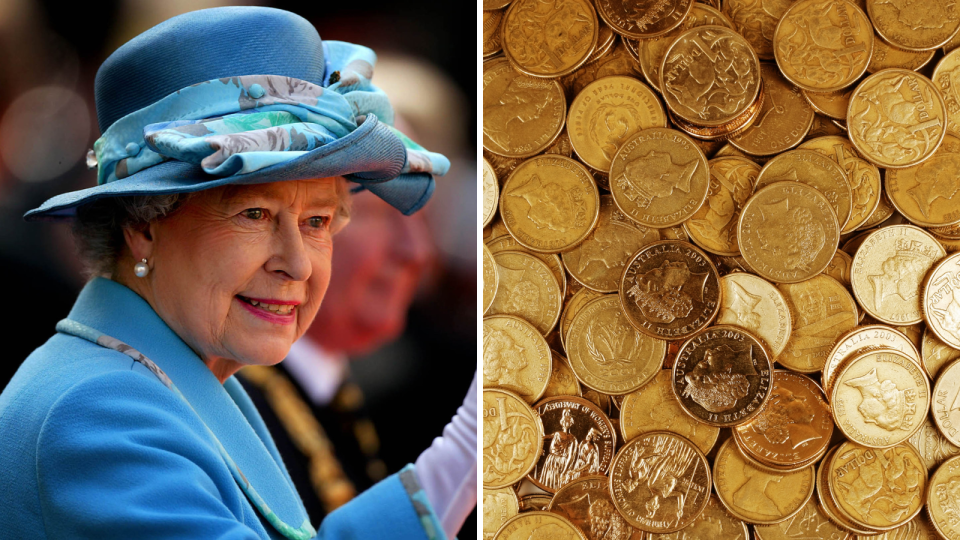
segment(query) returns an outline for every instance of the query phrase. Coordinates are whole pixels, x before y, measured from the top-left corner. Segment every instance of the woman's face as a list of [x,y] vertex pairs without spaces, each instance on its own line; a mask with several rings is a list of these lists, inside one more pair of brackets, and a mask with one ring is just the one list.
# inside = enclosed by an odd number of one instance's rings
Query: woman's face
[[284,359],[294,341],[310,326],[324,296],[330,277],[333,233],[343,218],[337,219],[340,197],[337,185],[343,179],[327,178],[247,186],[231,186],[203,191],[192,197],[172,215],[151,224],[149,262],[152,269],[146,278],[134,278],[138,291],[146,287],[148,299],[162,319],[201,357],[221,380],[243,365],[272,365]]

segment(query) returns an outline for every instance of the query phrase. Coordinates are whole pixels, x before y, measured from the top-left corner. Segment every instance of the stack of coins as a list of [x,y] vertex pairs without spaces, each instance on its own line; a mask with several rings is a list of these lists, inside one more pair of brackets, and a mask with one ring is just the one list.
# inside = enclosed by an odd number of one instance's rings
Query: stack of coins
[[483,0],[483,510],[485,539],[629,539],[960,538],[960,89],[960,5],[938,0],[798,0],[777,3],[751,0]]

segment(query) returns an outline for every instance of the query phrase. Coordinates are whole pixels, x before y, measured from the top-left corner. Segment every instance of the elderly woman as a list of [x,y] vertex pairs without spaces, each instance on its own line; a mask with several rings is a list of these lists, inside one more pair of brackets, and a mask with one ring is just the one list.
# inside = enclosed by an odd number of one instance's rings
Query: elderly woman
[[432,175],[446,172],[447,159],[425,151],[393,128],[389,101],[370,81],[375,57],[369,49],[340,42],[323,42],[308,21],[288,12],[265,8],[220,8],[189,13],[162,23],[119,48],[101,67],[96,80],[97,114],[103,136],[94,144],[99,186],[53,198],[27,214],[27,219],[73,219],[83,256],[95,273],[55,335],[26,360],[0,397],[0,535],[12,538],[443,538],[454,534],[475,500],[476,381],[455,418],[417,461],[329,515],[316,533],[263,422],[233,375],[243,366],[277,364],[312,323],[329,283],[333,236],[348,221],[350,180],[407,214],[418,211],[433,191]]

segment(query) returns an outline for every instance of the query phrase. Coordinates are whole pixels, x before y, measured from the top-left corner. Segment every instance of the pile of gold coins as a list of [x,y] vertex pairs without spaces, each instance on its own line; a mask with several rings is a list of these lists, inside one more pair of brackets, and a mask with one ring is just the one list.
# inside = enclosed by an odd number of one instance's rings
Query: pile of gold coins
[[483,0],[483,527],[485,540],[555,540],[948,538],[960,540],[960,48],[960,6],[951,0]]

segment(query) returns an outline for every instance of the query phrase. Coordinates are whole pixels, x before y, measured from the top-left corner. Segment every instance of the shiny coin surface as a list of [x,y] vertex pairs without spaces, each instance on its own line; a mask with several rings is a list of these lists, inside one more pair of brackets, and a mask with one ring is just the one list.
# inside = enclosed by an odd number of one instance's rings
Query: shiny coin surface
[[537,492],[520,496],[520,513],[526,513],[534,511],[545,511],[552,499],[550,494],[541,492]]
[[944,437],[953,444],[960,446],[960,363],[955,362],[942,369],[934,387],[934,397],[932,405],[934,422]]
[[833,136],[816,138],[801,144],[799,148],[814,150],[832,159],[842,167],[846,173],[852,196],[852,206],[850,218],[845,226],[841,229],[841,234],[847,234],[862,226],[873,214],[877,210],[883,193],[880,172],[875,165],[860,158],[852,144],[844,137]]
[[848,540],[849,533],[835,524],[819,509],[815,501],[811,497],[800,511],[786,520],[774,525],[755,525],[754,529],[757,540],[803,540],[807,539],[836,540]]
[[764,93],[762,84],[756,100],[742,113],[728,122],[717,126],[700,126],[683,119],[676,115],[672,110],[668,110],[668,117],[673,125],[685,133],[697,139],[706,156],[707,152],[704,146],[708,144],[715,144],[724,142],[745,132],[758,118],[764,102]]
[[496,489],[508,487],[522,479],[536,464],[539,458],[543,435],[543,428],[540,418],[530,406],[514,393],[499,389],[484,389],[482,398],[483,434],[483,489]]
[[493,303],[488,311],[488,315],[514,315],[533,325],[543,335],[548,334],[557,323],[561,311],[562,293],[559,285],[547,265],[531,255],[515,251],[507,251],[493,255],[498,266],[499,284]]
[[519,513],[519,498],[511,485],[500,489],[483,489],[482,498],[483,524],[483,540],[491,540],[502,525],[508,520]]
[[753,156],[772,156],[790,149],[800,144],[811,129],[815,114],[813,109],[797,87],[784,78],[775,64],[766,62],[760,64],[760,72],[763,83],[764,99],[758,117],[751,126],[740,134],[730,139],[732,145],[746,154]]
[[482,37],[483,57],[486,58],[497,54],[502,50],[501,33],[501,23],[505,12],[501,10],[494,10],[490,11],[482,11],[483,32]]
[[945,344],[955,349],[960,349],[960,253],[955,253],[937,263],[927,274],[924,283],[922,303],[925,320],[930,330]]
[[856,302],[844,286],[832,277],[821,274],[803,282],[788,284],[781,284],[777,287],[784,295],[791,310],[793,326],[790,340],[782,353],[774,358],[777,362],[789,369],[803,373],[821,372],[828,355],[838,337],[857,326],[858,314]]
[[482,227],[486,227],[492,220],[496,212],[499,193],[499,186],[496,175],[491,164],[485,159],[483,159],[482,179],[483,183],[483,190]]
[[488,311],[494,299],[498,285],[499,277],[497,266],[489,249],[484,244],[482,247],[483,256],[482,260],[483,282],[483,287],[482,291],[483,297],[483,314]]
[[[523,512],[512,518],[502,526],[493,539],[497,540],[587,540],[582,532],[567,519],[555,513],[539,510],[532,510],[527,512]],[[544,505],[549,503],[545,500]]]
[[563,486],[557,491],[548,507],[549,511],[563,516],[580,529],[588,540],[643,540],[644,533],[627,523],[613,505],[608,477],[603,476],[580,477]]
[[866,14],[852,2],[845,0],[801,0],[792,4],[777,25],[773,41],[775,57],[778,65],[787,79],[804,90],[815,92],[833,92],[841,90],[855,83],[866,70],[873,50],[874,34],[871,23]]
[[483,148],[493,153],[509,158],[529,157],[545,150],[557,137],[563,128],[566,114],[566,103],[562,87],[557,81],[533,78],[515,71],[508,62],[502,61],[494,64],[483,72]]
[[760,59],[767,60],[774,60],[773,40],[777,24],[792,3],[792,1],[772,2],[765,3],[760,0],[729,0],[722,3],[722,12],[732,20],[738,32],[745,37]]
[[874,40],[874,50],[867,71],[872,74],[884,69],[899,68],[916,71],[927,65],[931,61],[935,54],[936,50],[920,51],[908,51],[894,47],[888,44],[881,39],[878,38]]
[[573,295],[567,302],[564,308],[560,324],[561,340],[566,350],[566,338],[570,325],[578,312],[592,300],[600,297],[603,294],[586,288],[582,288]]
[[886,192],[896,209],[911,222],[922,227],[934,227],[951,225],[960,222],[960,137],[948,133],[941,146],[932,157],[920,165],[903,169],[893,169],[886,172],[885,184]]
[[571,143],[579,158],[590,167],[602,171],[609,171],[612,160],[623,143],[640,130],[656,127],[667,127],[667,117],[657,96],[648,86],[632,77],[620,76],[609,76],[592,82],[579,93],[570,106],[567,128]]
[[960,90],[957,86],[960,82],[960,53],[953,50],[939,61],[931,75],[931,79],[942,95],[947,108],[947,129],[954,133],[960,133]]
[[827,198],[836,213],[841,232],[848,222],[852,209],[852,193],[843,168],[840,164],[816,151],[797,149],[778,155],[765,164],[758,176],[756,187],[758,191],[776,182],[789,181],[798,182],[813,187]]
[[518,317],[500,315],[487,317],[483,321],[483,386],[503,388],[512,391],[529,403],[534,403],[543,395],[549,380],[552,359],[550,350],[545,340],[533,326]]
[[552,349],[552,372],[546,389],[543,395],[544,398],[558,396],[562,395],[567,396],[581,396],[582,394],[579,383],[569,365],[567,360],[561,354]]
[[930,379],[935,381],[939,376],[941,369],[951,363],[955,360],[960,359],[960,351],[943,343],[929,327],[927,327],[922,338],[921,353],[921,364]]
[[772,284],[760,277],[744,272],[735,272],[720,278],[721,294],[721,306],[717,324],[727,324],[737,326],[745,329],[763,340],[775,358],[782,353],[791,337],[793,321],[789,305],[781,292]]
[[830,399],[834,414],[834,421],[842,432],[852,441],[864,446],[875,448],[887,448],[904,442],[921,427],[929,409],[930,397],[929,383],[924,373],[912,360],[897,352],[889,350],[877,350],[864,353],[848,361],[837,373],[832,388]]
[[717,427],[729,427],[745,422],[758,414],[769,399],[772,387],[772,362],[765,347],[758,339],[742,329],[733,326],[719,325],[708,329],[684,343],[679,352],[672,371],[672,381],[673,389],[683,409],[695,419]]
[[828,199],[815,188],[799,182],[777,182],[757,191],[741,211],[738,234],[741,252],[745,260],[761,276],[777,283],[792,283],[806,280],[822,272],[832,260],[839,241],[839,227],[836,215]]
[[960,539],[960,456],[945,462],[930,478],[926,502],[927,511],[932,523],[941,536],[949,540],[955,540]]
[[722,157],[709,160],[710,184],[708,196],[704,205],[688,220],[683,225],[693,242],[709,252],[719,255],[734,256],[740,253],[736,233],[741,209],[752,194],[761,168],[756,164],[745,158],[733,157]]
[[515,169],[504,185],[500,197],[500,214],[510,234],[522,245],[534,251],[554,253],[570,249],[582,241],[595,228],[599,212],[599,193],[590,172],[582,165],[573,159],[557,155],[544,155],[527,160]]
[[831,521],[836,524],[840,525],[846,530],[854,534],[861,534],[869,536],[877,534],[880,532],[871,528],[862,527],[854,523],[841,512],[837,503],[833,498],[828,486],[829,470],[828,466],[840,445],[830,449],[820,463],[817,470],[816,483],[816,492],[819,503],[818,508]]
[[920,455],[928,471],[932,471],[949,459],[960,454],[960,447],[952,443],[941,434],[929,416],[918,431],[909,438],[908,442]]
[[917,540],[940,540],[940,537],[927,517],[922,512],[908,522],[888,531],[884,531],[878,535],[858,535],[855,540],[900,540],[904,539]]
[[832,119],[841,120],[845,121],[850,98],[852,95],[854,88],[848,88],[837,92],[822,93],[807,91],[803,91],[804,96],[814,109],[818,113]]
[[879,229],[868,235],[854,255],[852,278],[853,292],[859,304],[873,317],[879,321],[898,326],[915,324],[923,320],[921,308],[922,280],[927,273],[946,253],[933,236],[917,227],[909,225],[897,225]]
[[566,340],[567,350],[571,366],[580,381],[590,388],[609,395],[620,395],[634,391],[650,381],[660,370],[666,350],[666,342],[649,336],[637,331],[623,315],[617,295],[606,295],[590,302],[576,316],[571,324]]
[[699,516],[689,525],[679,531],[668,533],[652,534],[648,535],[649,540],[687,540],[698,539],[721,540],[750,540],[749,530],[745,522],[731,515],[723,506],[715,495],[711,495],[707,506]]
[[866,0],[867,10],[879,36],[895,47],[910,51],[926,51],[944,46],[957,32],[960,27],[960,8],[954,3],[940,3],[924,5],[922,10],[907,0]]
[[535,0],[514,0],[507,11],[502,24],[502,43],[505,56],[516,69],[530,76],[553,78],[568,74],[584,63],[593,51],[597,43],[599,27],[596,13],[588,0],[562,0],[546,3]]
[[847,119],[850,139],[864,158],[882,168],[904,168],[919,164],[933,156],[946,135],[946,109],[942,97],[930,80],[914,72],[902,69],[888,69],[869,76],[858,85],[850,102]]
[[709,186],[709,170],[706,158],[692,139],[678,131],[664,128],[651,128],[639,132],[622,145],[614,158],[610,171],[610,188],[616,204],[628,217],[646,226],[660,228],[678,225],[695,214],[705,201]]
[[595,61],[590,62],[581,67],[576,71],[562,78],[561,83],[565,89],[571,102],[588,85],[601,78],[611,76],[625,76],[638,79],[642,77],[639,66],[631,56],[622,40],[615,38],[609,51],[603,56]]
[[851,285],[851,281],[852,258],[846,253],[838,249],[830,263],[824,271],[825,274],[835,279],[849,289]]
[[845,360],[864,352],[881,349],[889,349],[899,352],[919,364],[920,356],[911,341],[902,334],[885,325],[865,325],[856,328],[839,337],[827,357],[823,370],[821,379],[823,388],[827,396],[831,395],[834,376]]
[[651,0],[642,0],[635,2],[623,2],[615,0],[596,0],[596,7],[603,20],[617,33],[627,38],[640,39],[652,38],[666,33],[680,25],[692,8],[693,0],[664,0],[658,3]]
[[486,241],[486,246],[495,257],[500,252],[511,251],[522,252],[532,256],[541,261],[549,268],[554,277],[557,281],[564,296],[567,295],[566,273],[559,255],[546,253],[540,253],[534,252],[521,245],[507,232],[505,227],[501,227],[503,230],[503,235]]
[[704,510],[709,502],[711,490],[711,475],[708,461],[695,445],[679,435],[667,432],[654,432],[641,435],[628,442],[618,453],[611,468],[610,483],[613,502],[620,513],[630,524],[642,530],[653,533],[670,533],[690,525]]
[[712,322],[719,310],[720,290],[717,270],[707,255],[691,244],[682,241],[670,240],[651,244],[638,251],[626,265],[620,284],[619,299],[623,312],[630,323],[644,334],[666,340],[683,340],[699,332]]

